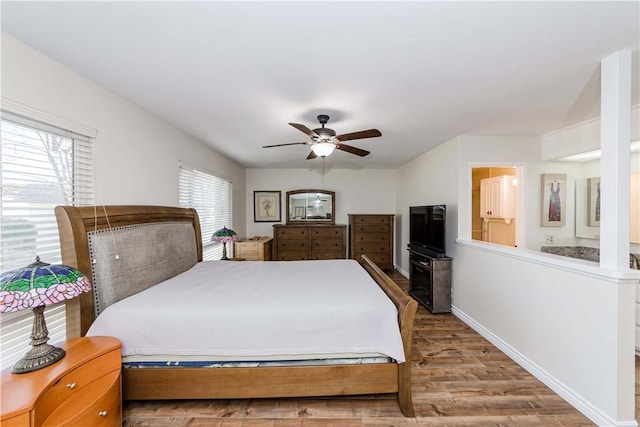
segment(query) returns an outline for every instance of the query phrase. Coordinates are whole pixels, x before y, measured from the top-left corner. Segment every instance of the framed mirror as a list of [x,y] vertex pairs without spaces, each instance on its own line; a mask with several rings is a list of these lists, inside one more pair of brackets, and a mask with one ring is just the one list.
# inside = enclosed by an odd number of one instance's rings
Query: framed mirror
[[335,192],[323,190],[306,189],[304,190],[297,190],[286,192],[286,209],[287,217],[286,224],[308,223],[335,224]]

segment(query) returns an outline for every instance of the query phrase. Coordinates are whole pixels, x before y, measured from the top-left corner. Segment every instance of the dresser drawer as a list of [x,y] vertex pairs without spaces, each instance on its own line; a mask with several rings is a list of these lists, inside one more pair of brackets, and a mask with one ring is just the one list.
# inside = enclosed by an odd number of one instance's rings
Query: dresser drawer
[[103,376],[87,386],[73,399],[68,399],[57,408],[45,421],[42,425],[43,427],[54,426],[118,426],[122,425],[121,414],[121,382],[120,369]]
[[278,251],[276,261],[288,261],[301,260],[305,260],[309,259],[309,255],[308,251]]
[[309,242],[308,240],[296,239],[286,239],[288,240],[278,241],[277,246],[278,252],[285,251],[308,251]]
[[354,215],[354,224],[385,224],[389,225],[391,222],[391,216],[387,215]]
[[379,253],[363,252],[361,253],[356,253],[355,259],[360,260],[361,255],[366,255],[369,259],[381,268],[391,268],[391,261],[390,256],[386,253]]
[[282,227],[276,229],[276,235],[277,239],[308,239],[308,227]]
[[355,235],[353,240],[355,244],[362,243],[376,242],[379,243],[383,242],[388,244],[390,241],[390,234],[358,234],[360,235]]
[[343,252],[336,252],[330,251],[326,252],[314,251],[312,255],[311,259],[316,260],[342,259],[344,259],[344,257]]
[[362,225],[358,224],[353,227],[353,231],[356,236],[360,234],[378,233],[383,234],[389,234],[390,228],[390,224]]
[[317,239],[312,241],[312,248],[314,252],[317,251],[323,252],[324,251],[342,251],[344,246],[342,240],[332,239]]
[[85,388],[107,372],[111,372],[115,369],[120,373],[121,359],[121,354],[119,349],[104,354],[90,361],[70,372],[49,388],[45,393],[38,401],[35,408],[35,425],[39,425],[45,419],[61,404],[69,399],[74,400],[85,393]]
[[352,249],[352,250],[356,256],[360,256],[361,254],[380,253],[389,253],[389,245],[382,243],[383,244],[377,243],[356,243]]
[[312,238],[338,238],[343,239],[343,232],[344,228],[340,227],[315,227],[317,228],[312,228],[311,233]]

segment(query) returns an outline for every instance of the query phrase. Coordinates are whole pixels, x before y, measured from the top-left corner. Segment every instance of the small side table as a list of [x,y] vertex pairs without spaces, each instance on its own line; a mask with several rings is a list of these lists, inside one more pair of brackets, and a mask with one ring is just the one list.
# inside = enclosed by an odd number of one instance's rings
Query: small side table
[[56,345],[66,350],[66,356],[58,362],[45,368],[24,374],[11,374],[11,368],[2,371],[0,391],[1,400],[0,423],[3,427],[65,426],[69,425],[104,426],[122,426],[121,379],[121,342],[114,337],[84,337],[71,339]]
[[255,237],[255,238],[244,240],[234,242],[234,256],[240,257],[252,261],[268,261],[272,259],[272,243],[273,239],[270,237]]

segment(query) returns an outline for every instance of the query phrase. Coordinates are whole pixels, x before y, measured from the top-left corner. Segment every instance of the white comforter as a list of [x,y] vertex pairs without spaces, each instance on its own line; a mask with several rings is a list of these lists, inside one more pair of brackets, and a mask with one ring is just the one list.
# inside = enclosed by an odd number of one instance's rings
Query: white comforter
[[350,353],[381,353],[401,362],[405,361],[395,305],[355,260],[328,260],[324,261],[254,262],[207,261],[199,263],[186,272],[109,306],[95,321],[87,335],[106,335],[118,337],[123,343],[123,356],[163,354],[183,355],[246,356],[296,355]]

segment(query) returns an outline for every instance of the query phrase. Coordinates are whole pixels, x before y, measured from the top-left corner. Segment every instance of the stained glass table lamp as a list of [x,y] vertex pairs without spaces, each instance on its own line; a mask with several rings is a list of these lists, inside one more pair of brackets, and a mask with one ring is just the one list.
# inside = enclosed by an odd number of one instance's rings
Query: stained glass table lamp
[[213,235],[211,240],[214,242],[219,242],[223,243],[223,252],[221,260],[228,260],[226,252],[226,243],[229,242],[237,241],[238,237],[236,233],[232,230],[231,230],[224,227],[216,231]]
[[34,319],[31,337],[31,349],[14,366],[12,372],[17,374],[31,372],[53,364],[65,356],[64,350],[48,344],[49,337],[44,315],[45,306],[70,299],[90,290],[91,286],[89,279],[77,269],[63,265],[53,265],[41,262],[38,256],[35,262],[23,268],[10,271],[2,274],[0,285],[0,312],[12,312],[24,310],[31,308],[34,314]]

